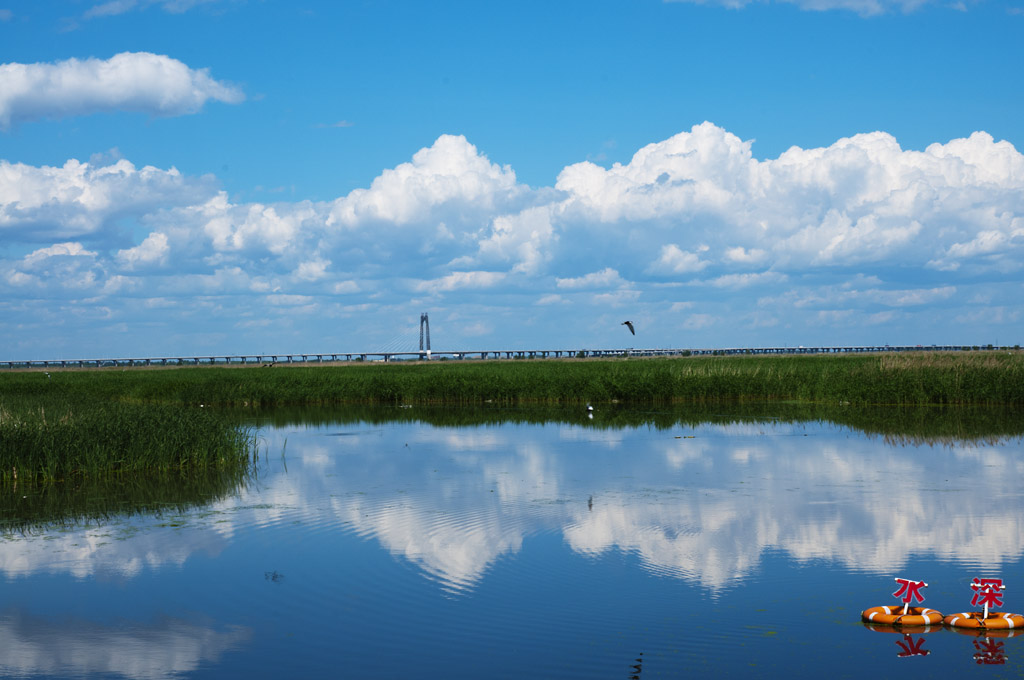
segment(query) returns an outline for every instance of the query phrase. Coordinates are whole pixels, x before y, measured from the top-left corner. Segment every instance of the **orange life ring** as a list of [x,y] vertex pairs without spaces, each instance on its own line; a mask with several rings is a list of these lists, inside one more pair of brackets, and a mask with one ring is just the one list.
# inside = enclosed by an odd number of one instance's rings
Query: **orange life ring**
[[935,624],[943,621],[943,615],[936,610],[920,607],[909,607],[906,614],[903,614],[904,605],[884,606],[872,607],[862,612],[862,620],[873,623],[898,626],[925,626]]
[[982,612],[963,612],[947,616],[944,620],[945,625],[958,628],[998,630],[1024,628],[1024,615],[989,611],[987,619]]

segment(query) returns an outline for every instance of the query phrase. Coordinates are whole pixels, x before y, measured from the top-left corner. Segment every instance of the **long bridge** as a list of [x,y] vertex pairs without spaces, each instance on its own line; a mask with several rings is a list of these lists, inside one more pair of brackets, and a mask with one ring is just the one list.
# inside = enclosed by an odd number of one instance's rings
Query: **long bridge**
[[206,355],[184,356],[70,359],[41,359],[0,361],[0,369],[135,367],[143,366],[234,365],[317,364],[343,362],[385,362],[427,360],[510,360],[518,359],[695,356],[852,354],[890,352],[1010,350],[1018,347],[996,347],[991,345],[865,345],[859,346],[695,348],[606,349],[435,350],[380,352],[342,352],[287,354]]

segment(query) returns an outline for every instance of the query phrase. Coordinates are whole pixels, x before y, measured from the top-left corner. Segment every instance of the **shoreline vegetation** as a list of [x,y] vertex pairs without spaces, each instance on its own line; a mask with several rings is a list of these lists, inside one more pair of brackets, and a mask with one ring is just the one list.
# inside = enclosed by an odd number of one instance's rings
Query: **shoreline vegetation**
[[118,476],[126,479],[142,474],[190,476],[213,470],[245,470],[257,454],[255,429],[212,409],[196,409],[157,403],[151,404],[127,403],[78,395],[40,394],[18,395],[0,388],[0,483],[69,482],[100,476]]
[[564,405],[610,403],[637,404],[700,403],[790,400],[809,403],[846,403],[868,405],[1024,405],[1024,352],[934,352],[864,355],[763,356],[455,361],[280,365],[273,367],[227,367],[223,366],[52,370],[44,376],[39,370],[0,371],[0,397],[55,396],[130,403],[252,408],[293,405],[363,404],[368,405],[429,404],[449,405],[510,404]]
[[[164,369],[20,370],[0,373],[0,482],[69,480],[99,475],[176,471],[180,473],[221,466],[248,466],[256,454],[256,429],[242,423],[267,410],[343,406],[435,406],[492,409],[552,406],[570,408],[592,404],[608,413],[625,408],[692,406],[696,411],[722,404],[757,411],[756,404],[796,404],[798,412],[870,430],[870,420],[886,420],[886,406],[911,425],[888,424],[876,430],[887,436],[909,426],[909,436],[922,436],[935,409],[998,407],[1000,421],[1018,422],[1017,409],[1024,406],[1024,353],[1000,351],[963,353],[930,352],[845,356],[751,356],[574,360],[448,361],[258,367],[189,367]],[[1016,427],[980,430],[958,415],[941,436],[1019,436]]]

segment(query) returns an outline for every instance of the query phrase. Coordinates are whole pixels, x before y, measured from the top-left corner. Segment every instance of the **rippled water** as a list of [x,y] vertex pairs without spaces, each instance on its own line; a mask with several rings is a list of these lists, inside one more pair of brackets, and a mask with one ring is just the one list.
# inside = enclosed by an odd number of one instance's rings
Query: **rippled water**
[[862,608],[892,602],[896,575],[929,582],[926,605],[950,613],[971,609],[969,583],[976,575],[1004,578],[1006,611],[1024,611],[1024,462],[1020,440],[940,443],[872,436],[832,424],[772,422],[600,428],[599,410],[593,422],[442,427],[416,422],[336,422],[263,428],[265,452],[254,480],[205,504],[3,534],[0,544],[0,673],[10,676],[97,677],[524,677],[636,678],[717,675],[761,677],[856,677],[868,672],[984,673],[996,677],[1019,677],[1024,669],[1024,639],[980,639],[940,629],[907,635],[869,630],[858,621]]

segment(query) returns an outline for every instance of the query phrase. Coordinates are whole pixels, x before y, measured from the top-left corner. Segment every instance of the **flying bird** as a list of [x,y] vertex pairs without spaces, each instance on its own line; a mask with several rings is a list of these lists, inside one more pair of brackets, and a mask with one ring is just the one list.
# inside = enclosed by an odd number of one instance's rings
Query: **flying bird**
[[621,325],[626,325],[630,331],[632,335],[635,335],[635,330],[632,322],[628,320],[623,322]]

